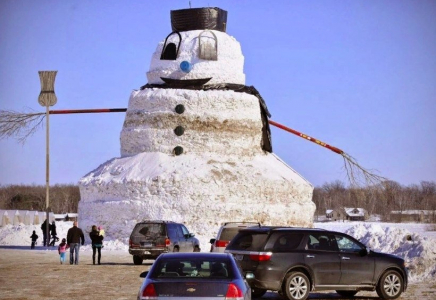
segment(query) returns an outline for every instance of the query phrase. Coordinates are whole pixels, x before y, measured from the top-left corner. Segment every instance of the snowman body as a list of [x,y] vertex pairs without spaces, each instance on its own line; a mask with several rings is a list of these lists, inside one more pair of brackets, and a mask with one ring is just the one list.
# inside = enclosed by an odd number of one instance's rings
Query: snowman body
[[[196,29],[173,33],[160,43],[153,55],[147,76],[149,84],[131,94],[120,138],[121,146],[121,157],[110,160],[82,178],[79,183],[81,198],[79,205],[79,215],[81,226],[88,227],[97,223],[105,227],[108,235],[115,239],[127,239],[136,222],[148,219],[182,222],[199,237],[204,249],[207,240],[214,235],[222,222],[231,221],[257,221],[267,225],[296,226],[312,227],[315,206],[312,200],[313,186],[278,157],[263,149],[265,124],[262,120],[262,108],[257,97],[240,89],[245,83],[243,69],[244,59],[239,43],[224,31]],[[177,51],[174,57],[174,45]]]

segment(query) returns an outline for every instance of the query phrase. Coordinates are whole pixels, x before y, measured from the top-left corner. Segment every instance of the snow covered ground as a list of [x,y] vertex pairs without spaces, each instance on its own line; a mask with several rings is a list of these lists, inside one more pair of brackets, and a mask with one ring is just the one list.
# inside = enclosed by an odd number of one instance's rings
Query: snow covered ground
[[[436,278],[436,224],[402,223],[361,222],[321,222],[314,223],[314,227],[328,229],[346,233],[356,238],[375,251],[390,253],[405,258],[409,268],[409,278],[411,282],[427,280]],[[30,250],[30,237],[34,229],[39,236],[38,243],[39,247],[42,242],[42,233],[39,225],[26,225],[22,224],[20,225],[8,225],[0,228],[0,246],[29,246]],[[107,237],[104,242],[104,250],[117,250],[128,251],[128,237],[122,240],[115,240],[110,238],[110,233],[107,233]],[[72,226],[72,222],[56,222],[59,239],[65,238],[68,230]],[[217,233],[211,233],[206,236],[199,236],[201,243],[202,251],[207,251],[211,248],[207,241]],[[85,246],[81,246],[81,251],[91,251],[88,237]],[[84,232],[85,236],[89,237],[89,232],[85,228]]]

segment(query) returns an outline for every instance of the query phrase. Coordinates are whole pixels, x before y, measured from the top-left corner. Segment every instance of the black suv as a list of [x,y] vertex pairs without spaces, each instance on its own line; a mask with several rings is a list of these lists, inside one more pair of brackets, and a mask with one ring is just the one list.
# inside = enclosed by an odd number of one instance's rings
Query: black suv
[[135,265],[141,265],[144,259],[156,259],[161,253],[174,252],[200,252],[200,247],[199,240],[191,233],[189,233],[188,229],[182,224],[169,221],[144,221],[136,224],[130,236],[129,243],[129,253],[133,255],[133,261]]
[[360,290],[375,291],[383,299],[396,299],[407,287],[408,279],[404,260],[393,255],[374,252],[370,250],[357,240],[343,233],[317,229],[281,227],[267,227],[242,229],[229,244],[225,251],[233,254],[246,275],[253,278],[247,280],[251,287],[253,297],[260,297],[268,290],[278,291],[282,295],[291,300],[303,300],[307,298],[310,291],[335,290],[339,294],[346,297],[352,297]]

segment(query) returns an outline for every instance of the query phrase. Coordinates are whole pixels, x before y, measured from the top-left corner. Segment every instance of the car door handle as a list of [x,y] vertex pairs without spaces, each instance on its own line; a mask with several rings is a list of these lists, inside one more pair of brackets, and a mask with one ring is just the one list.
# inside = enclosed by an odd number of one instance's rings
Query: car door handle
[[307,258],[315,258],[315,256],[313,255],[306,255]]
[[348,257],[343,257],[345,256],[341,257],[343,260],[350,260],[350,258]]

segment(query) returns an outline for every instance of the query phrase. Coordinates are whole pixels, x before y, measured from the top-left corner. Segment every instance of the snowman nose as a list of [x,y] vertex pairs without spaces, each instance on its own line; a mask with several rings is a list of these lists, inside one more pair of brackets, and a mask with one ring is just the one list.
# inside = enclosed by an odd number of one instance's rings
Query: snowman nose
[[192,70],[192,64],[187,61],[183,61],[180,63],[180,67],[183,72],[188,73]]

